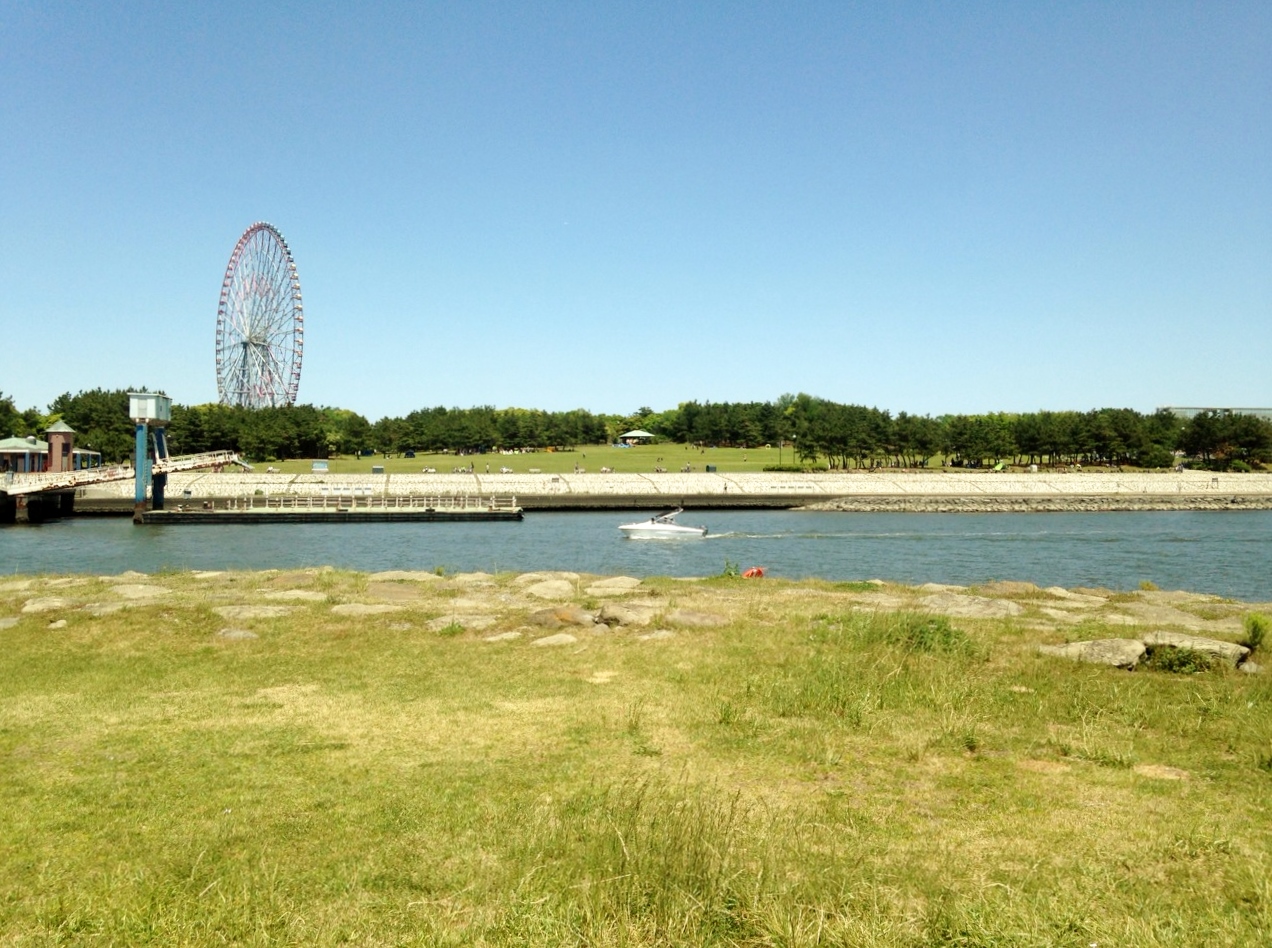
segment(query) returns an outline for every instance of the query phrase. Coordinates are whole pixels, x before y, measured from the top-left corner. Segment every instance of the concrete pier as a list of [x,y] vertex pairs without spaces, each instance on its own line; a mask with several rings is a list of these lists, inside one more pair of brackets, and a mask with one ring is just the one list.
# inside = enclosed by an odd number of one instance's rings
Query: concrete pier
[[[1097,471],[1079,472],[997,473],[986,471],[883,471],[879,472],[598,474],[279,474],[238,472],[170,474],[167,506],[236,503],[286,502],[336,505],[343,497],[351,507],[371,502],[407,504],[425,497],[513,496],[524,510],[579,510],[684,508],[812,508],[854,510],[948,510],[952,511],[1272,508],[1272,474],[1216,474],[1198,471],[1135,473]],[[131,485],[122,482],[85,489],[76,501],[77,512],[132,512]]]

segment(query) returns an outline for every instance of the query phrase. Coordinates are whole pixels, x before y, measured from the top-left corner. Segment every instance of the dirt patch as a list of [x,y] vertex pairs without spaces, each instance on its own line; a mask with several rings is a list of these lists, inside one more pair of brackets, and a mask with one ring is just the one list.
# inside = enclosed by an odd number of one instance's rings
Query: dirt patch
[[364,616],[384,614],[399,611],[402,607],[398,605],[386,604],[346,603],[333,606],[331,610],[333,614],[343,616]]
[[1156,764],[1143,764],[1134,766],[1133,771],[1138,775],[1152,779],[1181,781],[1188,779],[1190,775],[1187,771],[1178,768]]
[[1054,774],[1067,772],[1071,770],[1071,765],[1059,761],[1036,759],[1026,759],[1017,762],[1017,766],[1021,769],[1032,772],[1046,774]]
[[416,601],[422,598],[425,594],[424,590],[418,585],[409,585],[398,583],[370,583],[366,590],[366,596],[388,602],[397,602]]
[[442,577],[435,573],[430,572],[414,571],[391,570],[369,574],[368,579],[372,582],[386,582],[399,581],[428,583],[441,581]]
[[305,570],[303,571],[289,571],[272,576],[265,585],[275,588],[289,588],[310,585],[316,575],[316,571]]
[[275,618],[287,615],[292,611],[292,607],[279,605],[230,605],[216,607],[212,610],[226,619],[239,620],[257,618]]
[[265,598],[273,600],[285,600],[318,602],[327,600],[327,594],[316,590],[300,589],[285,589],[266,592],[263,594]]

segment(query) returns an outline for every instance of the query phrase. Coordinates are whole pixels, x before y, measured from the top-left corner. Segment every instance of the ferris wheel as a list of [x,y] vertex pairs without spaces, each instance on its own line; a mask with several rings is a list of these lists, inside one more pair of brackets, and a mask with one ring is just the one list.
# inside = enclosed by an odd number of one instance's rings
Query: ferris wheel
[[238,240],[227,267],[221,289],[216,330],[216,367],[218,392],[221,403],[256,408],[295,404],[301,371],[304,323],[301,293],[295,262],[281,233],[269,223],[259,222],[252,224]]

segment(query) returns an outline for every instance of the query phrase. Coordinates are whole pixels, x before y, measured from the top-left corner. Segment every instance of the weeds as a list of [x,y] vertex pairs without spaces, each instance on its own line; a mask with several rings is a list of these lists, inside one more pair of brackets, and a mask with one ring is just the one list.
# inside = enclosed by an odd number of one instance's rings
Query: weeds
[[1214,664],[1213,658],[1205,653],[1186,647],[1157,647],[1150,653],[1146,666],[1151,669],[1173,674],[1195,674],[1211,670]]
[[1266,633],[1271,622],[1268,617],[1258,613],[1250,613],[1245,616],[1243,624],[1244,634],[1241,644],[1253,652],[1259,649],[1264,640]]

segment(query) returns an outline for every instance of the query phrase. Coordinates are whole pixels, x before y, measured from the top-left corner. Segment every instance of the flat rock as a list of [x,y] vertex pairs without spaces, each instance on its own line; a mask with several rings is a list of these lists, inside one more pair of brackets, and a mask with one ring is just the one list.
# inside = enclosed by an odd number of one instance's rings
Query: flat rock
[[287,589],[267,592],[263,594],[265,598],[273,600],[286,600],[319,602],[327,600],[327,594],[321,591],[304,589]]
[[[63,577],[45,580],[43,585],[47,588],[64,588],[83,585],[87,580],[76,577]],[[144,579],[144,574],[136,574]]]
[[494,575],[484,572],[478,571],[474,572],[459,573],[449,578],[454,582],[466,585],[492,585],[494,582]]
[[1071,643],[1056,646],[1044,645],[1037,646],[1039,653],[1081,662],[1100,664],[1121,668],[1134,669],[1147,652],[1143,643],[1134,639],[1106,639]]
[[599,615],[600,621],[610,626],[623,626],[644,627],[649,625],[660,608],[652,605],[629,603],[607,603],[602,606]]
[[[1262,666],[1255,662],[1247,660],[1238,666],[1240,671],[1247,674],[1259,674],[1262,670]],[[0,620],[0,628],[4,628],[3,621],[5,620]]]
[[661,640],[671,639],[675,637],[673,630],[661,629],[653,632],[641,635],[637,637],[640,641]]
[[112,614],[117,613],[129,607],[131,603],[123,602],[114,602],[110,603],[94,603],[86,604],[83,608],[84,611],[96,617],[100,617]]
[[32,587],[33,581],[29,580],[15,580],[0,583],[0,593],[17,592],[24,591]]
[[1061,623],[1075,624],[1084,621],[1084,617],[1080,615],[1057,608],[1041,607],[1039,610],[1041,614]]
[[1108,602],[1104,597],[1075,592],[1056,586],[1045,588],[1043,591],[1056,598],[1061,599],[1076,606],[1087,607],[1097,607]]
[[226,574],[224,571],[211,571],[195,570],[190,574],[193,578],[202,580],[216,578]]
[[854,611],[871,612],[884,612],[908,609],[913,605],[910,598],[889,593],[868,593],[850,606]]
[[943,584],[928,582],[917,587],[917,591],[933,594],[940,593],[960,593],[966,590],[966,586]]
[[18,617],[2,617],[0,620],[0,630],[12,628],[20,621]]
[[534,571],[517,575],[512,581],[514,585],[525,586],[551,580],[561,580],[571,583],[577,583],[580,577],[578,573],[565,571]]
[[148,574],[133,570],[129,570],[118,574],[99,577],[106,582],[114,582],[131,583],[149,578]]
[[578,641],[574,635],[567,633],[559,633],[552,635],[536,639],[530,643],[534,646],[557,646],[573,644]]
[[1035,583],[1024,581],[996,581],[981,586],[980,590],[984,595],[994,596],[1036,595],[1042,591]]
[[511,641],[521,638],[522,633],[518,631],[509,631],[503,633],[492,635],[484,638],[483,641],[493,643]]
[[529,595],[540,599],[559,600],[572,598],[575,594],[575,586],[571,581],[560,579],[551,579],[538,582],[525,587],[525,592]]
[[66,628],[68,624],[67,619],[59,619],[50,623],[48,627],[51,630],[56,630]]
[[536,611],[528,616],[527,620],[534,625],[547,628],[558,628],[565,626],[592,627],[595,623],[595,617],[589,612],[576,606],[562,605]]
[[164,596],[170,592],[164,587],[145,584],[121,584],[113,587],[113,592],[122,598],[135,601],[154,599]]
[[1234,668],[1249,655],[1250,649],[1234,643],[1168,631],[1150,631],[1140,638],[1150,650],[1161,647],[1187,648],[1205,654]]
[[1208,594],[1197,593],[1180,590],[1146,590],[1139,593],[1142,599],[1150,602],[1175,604],[1188,603],[1206,603],[1219,601],[1219,597]]
[[487,612],[493,605],[489,600],[465,597],[458,597],[445,601],[443,604],[446,609],[451,612]]
[[244,640],[257,639],[259,635],[246,629],[225,628],[215,633],[218,637],[230,640]]
[[368,576],[368,580],[374,582],[417,582],[426,583],[440,581],[444,578],[434,572],[418,571],[391,570],[373,573]]
[[[1121,610],[1135,617],[1136,621],[1142,625],[1172,625],[1195,631],[1205,630],[1209,623],[1197,616],[1166,604],[1150,602],[1129,602],[1120,604]],[[1232,624],[1235,629],[1240,627],[1240,620],[1234,620]]]
[[412,601],[419,600],[424,594],[422,588],[416,584],[375,582],[367,584],[366,596],[386,601]]
[[33,614],[47,612],[67,608],[71,605],[69,600],[59,597],[37,597],[26,601],[21,610],[23,614]]
[[228,605],[226,606],[214,607],[213,611],[224,618],[236,620],[259,618],[276,618],[289,614],[294,607],[281,605]]
[[631,577],[621,576],[599,580],[586,587],[586,593],[590,596],[604,598],[602,597],[619,596],[627,594],[638,588],[641,584],[641,580]]
[[924,597],[919,600],[919,606],[927,611],[948,616],[967,618],[1005,618],[1019,615],[1025,610],[1019,603],[1008,600],[1002,600],[952,593],[941,593]]
[[404,607],[397,605],[382,603],[344,603],[333,606],[331,612],[336,615],[347,616],[364,616],[385,614],[399,611]]
[[1101,621],[1107,624],[1129,626],[1140,624],[1135,617],[1120,613],[1111,613],[1101,617]]
[[699,628],[710,628],[722,626],[728,624],[729,620],[723,616],[694,610],[678,609],[666,613],[666,619],[671,624],[684,627]]
[[1070,592],[1076,595],[1090,596],[1096,598],[1107,600],[1110,596],[1114,595],[1114,591],[1104,588],[1099,588],[1083,587],[1079,586],[1073,588]]
[[427,623],[427,627],[432,631],[438,632],[456,626],[468,631],[482,631],[498,623],[496,617],[488,615],[448,615],[435,618]]

